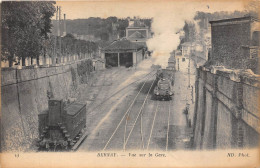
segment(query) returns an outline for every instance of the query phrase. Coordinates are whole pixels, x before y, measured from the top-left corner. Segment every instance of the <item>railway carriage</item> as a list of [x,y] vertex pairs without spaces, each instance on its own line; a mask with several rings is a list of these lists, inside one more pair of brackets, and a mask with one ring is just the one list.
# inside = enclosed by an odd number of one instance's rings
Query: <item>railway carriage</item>
[[169,68],[173,70],[175,70],[175,65],[176,63],[175,56],[170,56],[170,58],[168,60],[168,67],[166,68]]
[[40,137],[38,145],[39,145],[39,150],[58,150],[71,149],[83,134],[85,132],[86,120],[86,105],[82,103],[78,102],[74,102],[66,106],[65,105],[62,100],[50,99],[48,103],[49,109],[40,114],[39,115],[39,133]]

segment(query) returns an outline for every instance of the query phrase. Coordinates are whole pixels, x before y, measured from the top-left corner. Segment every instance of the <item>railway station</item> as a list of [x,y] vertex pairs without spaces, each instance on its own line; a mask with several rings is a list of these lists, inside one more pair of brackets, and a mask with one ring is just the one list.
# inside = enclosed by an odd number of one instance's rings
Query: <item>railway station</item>
[[[99,159],[103,157],[111,157],[129,159],[136,157],[137,161],[142,158],[149,162],[149,166],[154,165],[149,158],[169,157],[161,162],[168,167],[174,167],[175,162],[169,161],[170,157],[180,158],[186,163],[191,162],[190,153],[186,158],[174,152],[179,151],[197,151],[216,150],[251,149],[258,147],[260,135],[260,121],[258,100],[260,91],[259,57],[259,19],[241,11],[229,12],[218,11],[211,13],[198,10],[192,21],[179,15],[187,15],[188,6],[166,5],[151,9],[139,4],[136,12],[137,2],[128,2],[129,8],[116,8],[121,2],[116,5],[111,5],[111,12],[125,10],[126,16],[121,13],[88,16],[79,15],[72,19],[77,12],[92,14],[88,4],[80,3],[79,10],[71,12],[61,0],[56,4],[47,0],[39,3],[19,2],[20,7],[14,2],[2,2],[3,17],[2,22],[3,37],[1,71],[1,137],[0,150],[4,152],[16,152],[10,155],[17,163],[20,152],[89,152],[88,157],[78,157],[85,162],[103,164]],[[141,16],[146,10],[150,11],[153,15]],[[98,3],[93,9],[101,13]],[[51,161],[49,168],[60,159]],[[176,13],[175,6],[181,10]],[[108,160],[115,164],[119,162]],[[215,10],[212,4],[210,9]],[[250,158],[254,157],[250,152]]]
[[102,51],[101,58],[106,61],[105,62],[106,67],[116,67],[125,66],[129,67],[130,66],[134,66],[141,62],[145,57],[145,47],[141,45],[134,43],[130,41],[125,38],[123,38],[113,42],[109,45],[102,49],[101,53]]

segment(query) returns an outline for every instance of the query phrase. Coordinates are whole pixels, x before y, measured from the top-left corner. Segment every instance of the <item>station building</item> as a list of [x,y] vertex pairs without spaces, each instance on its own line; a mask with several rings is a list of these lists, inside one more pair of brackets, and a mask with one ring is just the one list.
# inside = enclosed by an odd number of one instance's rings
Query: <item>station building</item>
[[126,29],[126,38],[130,41],[132,42],[143,46],[146,47],[146,41],[150,38],[151,34],[148,26],[146,26],[143,22],[138,19],[134,19],[129,21],[129,25]]
[[104,61],[105,59],[105,66],[108,67],[131,66],[133,66],[137,64],[142,61],[145,57],[145,47],[141,45],[134,43],[129,40],[125,39],[127,38],[121,38],[123,39],[116,40],[109,45],[105,47],[101,50],[101,57]]

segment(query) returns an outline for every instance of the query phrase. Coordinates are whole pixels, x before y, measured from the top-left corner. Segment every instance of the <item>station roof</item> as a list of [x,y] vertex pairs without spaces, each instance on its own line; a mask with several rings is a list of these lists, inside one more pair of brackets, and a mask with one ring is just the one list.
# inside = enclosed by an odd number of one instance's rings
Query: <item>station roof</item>
[[224,19],[212,21],[209,21],[210,24],[219,23],[224,23],[238,21],[258,21],[259,23],[259,21],[256,17],[252,16],[246,16],[237,18]]
[[122,39],[120,39],[113,42],[109,45],[103,48],[102,51],[105,52],[110,52],[127,51],[135,51],[143,48],[143,46],[130,41],[124,38]]
[[146,42],[140,41],[139,41],[135,42],[135,43],[144,47],[147,48],[147,46]]

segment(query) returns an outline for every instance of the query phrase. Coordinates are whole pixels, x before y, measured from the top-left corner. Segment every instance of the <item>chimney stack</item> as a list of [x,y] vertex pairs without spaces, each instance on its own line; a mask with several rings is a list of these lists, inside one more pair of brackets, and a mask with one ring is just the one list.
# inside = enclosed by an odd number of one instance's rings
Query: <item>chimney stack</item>
[[58,24],[58,36],[62,35],[60,33],[60,22],[61,16],[60,18],[61,12],[61,7],[57,7],[57,11],[58,17],[56,17],[58,21],[57,20]]
[[64,29],[63,36],[66,36],[66,14],[64,14]]

